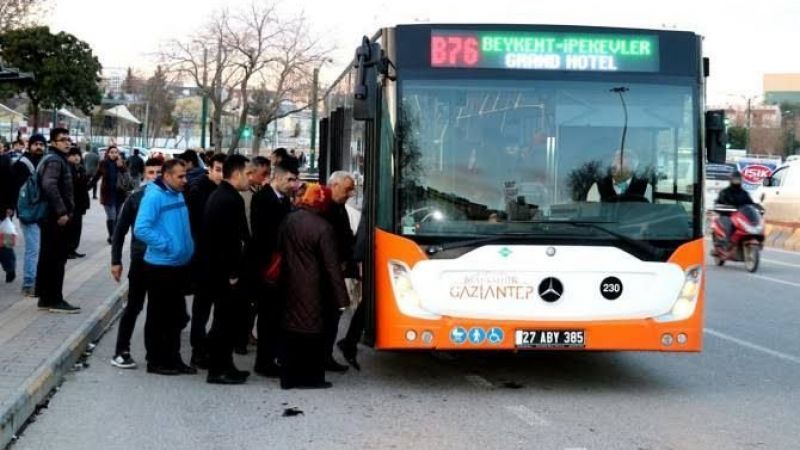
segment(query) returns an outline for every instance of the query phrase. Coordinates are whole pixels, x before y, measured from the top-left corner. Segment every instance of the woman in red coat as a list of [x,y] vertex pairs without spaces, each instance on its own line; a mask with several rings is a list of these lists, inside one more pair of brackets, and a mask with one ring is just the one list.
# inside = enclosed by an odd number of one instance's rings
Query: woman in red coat
[[310,185],[299,202],[299,209],[289,214],[282,225],[279,234],[279,249],[282,256],[281,283],[286,292],[283,319],[284,342],[281,359],[281,385],[283,389],[299,388],[314,389],[332,387],[325,379],[326,350],[323,319],[323,311],[330,308],[344,310],[350,303],[337,253],[335,232],[328,221],[321,215],[330,205],[330,190],[317,185]]

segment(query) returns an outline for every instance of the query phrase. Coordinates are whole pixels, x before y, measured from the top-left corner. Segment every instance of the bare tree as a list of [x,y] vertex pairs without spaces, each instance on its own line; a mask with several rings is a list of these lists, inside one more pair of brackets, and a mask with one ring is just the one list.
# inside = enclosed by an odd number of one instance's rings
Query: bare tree
[[260,73],[261,85],[251,108],[257,117],[252,150],[253,154],[258,154],[269,124],[276,120],[301,111],[309,107],[311,86],[311,73],[314,67],[326,60],[332,49],[322,48],[318,42],[312,38],[306,18],[302,15],[285,23],[284,30],[275,43],[271,60]]
[[181,77],[190,79],[210,100],[214,109],[211,120],[212,124],[214,147],[217,152],[221,152],[223,139],[222,118],[224,109],[234,98],[233,92],[241,77],[241,71],[234,58],[234,53],[228,45],[228,31],[229,11],[221,10],[214,14],[207,28],[207,32],[189,40],[172,40],[161,54],[161,59],[169,69],[177,72]]
[[37,17],[41,16],[50,6],[50,0],[0,0],[0,30],[15,29],[33,25],[38,23]]

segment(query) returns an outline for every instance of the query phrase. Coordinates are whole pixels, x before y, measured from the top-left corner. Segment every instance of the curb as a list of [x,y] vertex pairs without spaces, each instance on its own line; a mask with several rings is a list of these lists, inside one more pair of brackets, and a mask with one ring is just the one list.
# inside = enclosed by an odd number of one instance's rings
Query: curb
[[15,440],[16,434],[36,411],[38,405],[45,400],[53,389],[57,387],[83,354],[88,345],[99,337],[113,322],[122,309],[123,299],[127,292],[128,286],[127,280],[97,307],[78,329],[72,333],[46,361],[16,389],[0,411],[0,449],[4,449]]

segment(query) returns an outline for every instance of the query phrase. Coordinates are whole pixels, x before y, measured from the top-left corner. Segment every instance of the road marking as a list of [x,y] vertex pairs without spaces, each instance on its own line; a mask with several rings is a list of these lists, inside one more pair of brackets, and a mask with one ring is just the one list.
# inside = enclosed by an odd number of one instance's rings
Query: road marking
[[523,405],[508,405],[504,408],[513,414],[518,418],[530,426],[545,426],[549,423],[542,417],[530,409]]
[[479,375],[475,374],[469,374],[464,377],[473,385],[480,388],[491,389],[494,387],[493,384],[483,377]]
[[778,265],[791,267],[800,268],[800,264],[787,263],[782,261],[775,260],[763,258],[762,257],[761,261],[766,262],[770,264],[774,264]]
[[783,360],[800,364],[800,357],[795,356],[770,349],[766,347],[746,341],[740,339],[708,328],[704,328],[705,333],[706,333],[719,338],[725,340],[735,343],[744,347],[774,356]]
[[761,275],[753,275],[753,277],[769,281],[783,284],[796,287],[800,287],[800,283],[796,283],[774,278]]
[[773,252],[791,255],[796,256],[800,256],[800,252],[786,250],[770,247],[764,249],[766,253],[767,252]]

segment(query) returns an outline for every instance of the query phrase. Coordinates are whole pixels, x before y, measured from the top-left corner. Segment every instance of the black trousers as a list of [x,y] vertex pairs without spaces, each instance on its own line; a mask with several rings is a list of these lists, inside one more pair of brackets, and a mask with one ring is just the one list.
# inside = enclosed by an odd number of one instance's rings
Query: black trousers
[[266,285],[262,287],[261,296],[258,300],[258,309],[257,330],[258,338],[257,353],[255,363],[255,368],[267,368],[271,366],[280,355],[282,330],[281,329],[281,322],[283,311],[284,299],[282,290],[278,288]]
[[76,252],[79,247],[82,233],[83,215],[79,214],[75,214],[67,226],[68,228],[69,240],[68,249],[68,253]]
[[37,267],[36,290],[40,295],[39,306],[52,306],[63,301],[63,286],[66,262],[69,251],[69,224],[60,227],[54,217],[49,217],[40,224],[41,235],[40,252]]
[[147,284],[147,295],[148,299],[145,329],[145,343],[148,363],[163,367],[173,367],[181,360],[180,351],[180,333],[189,321],[183,292],[186,284],[188,268],[183,267],[158,266],[146,264],[145,269]]
[[209,352],[207,327],[213,304],[214,306],[214,299],[211,293],[212,287],[208,282],[199,282],[195,291],[192,306],[192,311],[190,335],[190,342],[194,355],[202,356]]
[[128,273],[129,287],[127,301],[120,320],[117,338],[115,354],[116,355],[130,352],[130,342],[138,316],[143,308],[147,291],[147,285],[146,285],[144,261],[140,260],[131,260],[131,265]]
[[352,317],[344,340],[347,346],[355,348],[360,341],[364,331],[366,310],[365,302],[363,299],[358,305]]
[[282,340],[280,362],[281,360],[281,387],[290,387],[316,385],[325,382],[326,339],[324,333],[316,333],[310,334],[285,331]]
[[234,346],[241,323],[241,318],[243,298],[240,290],[235,287],[230,286],[226,279],[214,283],[212,294],[214,313],[214,317],[207,341],[210,355],[209,374],[222,374],[234,368],[233,359]]

